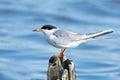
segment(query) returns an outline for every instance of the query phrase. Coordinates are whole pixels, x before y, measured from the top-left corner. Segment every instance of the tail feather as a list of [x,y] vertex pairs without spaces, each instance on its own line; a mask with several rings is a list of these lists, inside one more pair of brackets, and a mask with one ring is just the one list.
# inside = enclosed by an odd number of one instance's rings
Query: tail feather
[[95,38],[108,34],[113,32],[113,30],[111,29],[107,29],[109,30],[105,30],[100,32],[88,34],[85,35],[87,35],[87,39]]

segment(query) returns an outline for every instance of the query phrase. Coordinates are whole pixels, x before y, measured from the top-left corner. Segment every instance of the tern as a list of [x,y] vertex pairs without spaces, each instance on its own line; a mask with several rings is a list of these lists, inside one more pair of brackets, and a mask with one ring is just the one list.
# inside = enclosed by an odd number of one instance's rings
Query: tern
[[84,33],[86,34],[75,33],[73,32],[60,29],[59,29],[56,27],[52,25],[45,25],[40,28],[34,30],[32,31],[39,32],[43,32],[46,40],[49,44],[57,48],[60,48],[61,50],[59,54],[56,56],[61,57],[64,55],[64,51],[68,48],[72,48],[76,47],[81,44],[88,41],[107,34],[114,32],[113,31],[112,29],[108,29],[103,31],[92,33]]

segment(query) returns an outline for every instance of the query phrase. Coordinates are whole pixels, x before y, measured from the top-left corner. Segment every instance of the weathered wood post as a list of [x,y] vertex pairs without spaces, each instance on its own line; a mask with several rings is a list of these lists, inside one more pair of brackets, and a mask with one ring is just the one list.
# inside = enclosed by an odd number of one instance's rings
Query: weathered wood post
[[66,56],[60,57],[62,58],[55,57],[57,56],[52,56],[49,60],[48,72],[47,73],[47,80],[76,80],[75,65],[73,61],[68,59]]

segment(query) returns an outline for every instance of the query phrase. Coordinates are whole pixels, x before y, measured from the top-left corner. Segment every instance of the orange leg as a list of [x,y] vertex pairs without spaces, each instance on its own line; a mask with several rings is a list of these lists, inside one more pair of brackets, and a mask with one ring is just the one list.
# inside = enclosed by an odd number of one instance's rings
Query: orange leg
[[57,55],[60,57],[62,57],[64,54],[64,50],[65,52],[66,48],[64,48],[60,50],[62,51]]

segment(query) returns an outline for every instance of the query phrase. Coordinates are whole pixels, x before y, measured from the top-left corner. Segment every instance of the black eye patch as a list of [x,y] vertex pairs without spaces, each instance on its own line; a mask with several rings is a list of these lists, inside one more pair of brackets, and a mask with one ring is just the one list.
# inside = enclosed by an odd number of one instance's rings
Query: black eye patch
[[52,25],[44,25],[41,29],[51,30],[52,29],[56,29],[56,27]]

